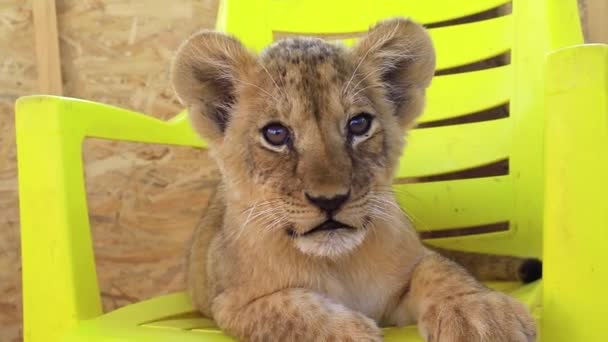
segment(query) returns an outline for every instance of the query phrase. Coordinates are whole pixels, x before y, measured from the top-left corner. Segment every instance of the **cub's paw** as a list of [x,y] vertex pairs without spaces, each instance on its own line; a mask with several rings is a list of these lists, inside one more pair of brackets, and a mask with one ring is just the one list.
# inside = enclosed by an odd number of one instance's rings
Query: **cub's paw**
[[330,330],[319,340],[330,342],[356,342],[360,341],[379,342],[383,341],[382,333],[375,322],[371,319],[362,314],[349,312],[349,313],[335,317],[330,326]]
[[418,323],[419,329],[428,342],[531,342],[536,341],[536,326],[535,322],[526,308],[523,304],[504,294],[492,291],[485,291],[480,293],[466,294],[450,296],[443,301],[429,308],[421,317]]

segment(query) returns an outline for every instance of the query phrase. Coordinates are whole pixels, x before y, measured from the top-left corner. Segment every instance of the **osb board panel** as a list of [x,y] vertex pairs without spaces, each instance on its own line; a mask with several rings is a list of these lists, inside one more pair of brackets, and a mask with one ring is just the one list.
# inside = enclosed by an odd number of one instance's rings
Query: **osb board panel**
[[[12,104],[15,98],[21,95],[29,93],[35,90],[36,86],[36,68],[35,51],[33,47],[34,39],[32,21],[31,1],[27,0],[2,0],[0,3],[0,101],[6,104]],[[3,136],[6,131],[2,131]]]
[[16,155],[14,139],[13,100],[7,100],[3,98],[0,102],[0,341],[20,341],[21,313],[21,275],[18,206],[16,171]]
[[58,2],[58,20],[62,59],[63,74],[65,81],[65,92],[74,97],[84,98],[134,109],[162,117],[169,117],[177,111],[179,107],[168,81],[169,62],[178,45],[193,32],[201,28],[210,28],[214,26],[217,9],[217,0],[165,0],[147,1],[99,0],[95,1],[66,0]]
[[90,214],[100,286],[103,298],[104,309],[110,310],[132,302],[183,289],[183,268],[186,248],[193,229],[198,222],[219,176],[205,152],[197,149],[92,140],[85,142],[85,171]]
[[582,18],[584,24],[583,27],[586,42],[591,43],[601,43],[608,44],[608,1],[604,0],[579,0],[579,12]]
[[18,96],[33,92],[36,86],[35,52],[32,45],[34,40],[32,22],[31,1],[6,0],[0,2],[0,341],[21,341],[21,273],[19,239],[19,227],[17,193],[15,144],[13,103]]

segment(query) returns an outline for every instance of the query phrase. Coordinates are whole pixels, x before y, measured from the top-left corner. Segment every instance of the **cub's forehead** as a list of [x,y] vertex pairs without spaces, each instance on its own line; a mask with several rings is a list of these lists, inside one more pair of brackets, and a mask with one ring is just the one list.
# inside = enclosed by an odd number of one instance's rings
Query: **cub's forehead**
[[333,56],[341,56],[344,52],[344,48],[338,45],[329,43],[320,38],[304,37],[294,37],[280,40],[273,44],[263,51],[261,57],[265,60],[282,60],[286,62],[296,63],[292,59],[302,58],[313,59],[324,59]]
[[274,111],[288,115],[293,112],[300,119],[312,114],[316,117],[338,114],[345,111],[341,108],[355,99],[347,98],[341,93],[348,79],[353,73],[353,68],[348,51],[345,47],[329,43],[317,38],[303,38],[299,37],[282,40],[272,45],[259,56],[264,69],[260,70],[262,77],[269,75],[271,79],[267,85],[280,101],[272,101]]
[[261,53],[260,57],[263,63],[271,67],[294,68],[309,68],[322,65],[325,67],[329,66],[334,68],[338,71],[343,71],[347,63],[347,50],[342,46],[336,44],[332,44],[318,38],[302,37],[296,37],[281,40],[273,44]]

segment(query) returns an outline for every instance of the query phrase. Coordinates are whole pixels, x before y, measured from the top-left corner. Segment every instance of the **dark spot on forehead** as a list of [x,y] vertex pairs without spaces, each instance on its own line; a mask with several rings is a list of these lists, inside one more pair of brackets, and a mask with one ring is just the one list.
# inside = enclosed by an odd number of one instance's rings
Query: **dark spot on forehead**
[[285,39],[274,44],[264,51],[261,56],[263,60],[272,60],[288,62],[294,64],[312,62],[321,63],[325,61],[331,56],[339,56],[343,54],[343,48],[318,38],[308,38],[299,37],[295,38]]
[[[331,84],[340,84],[353,72],[346,56],[346,50],[342,47],[317,38],[292,38],[277,42],[262,53],[261,58],[267,69],[280,84],[292,85],[294,90],[308,92],[312,88],[326,88]],[[308,93],[309,97],[314,93]]]
[[294,56],[292,56],[288,59],[291,64],[300,64],[301,61],[300,56],[296,55]]

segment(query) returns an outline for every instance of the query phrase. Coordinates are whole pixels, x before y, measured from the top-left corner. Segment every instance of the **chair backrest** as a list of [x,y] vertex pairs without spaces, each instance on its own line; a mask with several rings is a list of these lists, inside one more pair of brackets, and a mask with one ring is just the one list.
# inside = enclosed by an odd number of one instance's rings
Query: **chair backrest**
[[[428,26],[436,47],[438,72],[428,92],[427,106],[421,120],[422,125],[410,133],[408,146],[395,182],[395,190],[404,210],[411,216],[420,231],[430,233],[432,244],[455,249],[501,254],[541,257],[543,190],[543,130],[544,124],[542,68],[546,52],[582,41],[576,0],[446,0],[412,1],[389,0],[374,2],[367,0],[324,1],[320,0],[226,0],[221,3],[217,29],[236,35],[253,50],[261,50],[279,36],[302,35],[356,36],[380,19],[396,16],[405,16]],[[486,68],[491,58],[503,56],[503,65]],[[407,182],[410,178],[418,179],[418,183]]]
[[[421,122],[436,126],[413,130],[395,185],[400,201],[422,230],[445,233],[452,229],[506,223],[506,230],[489,233],[434,239],[433,243],[463,250],[535,256],[540,257],[543,195],[543,89],[542,66],[547,51],[582,42],[575,0],[512,0],[513,14],[466,24],[447,21],[507,4],[508,0],[442,0],[416,1],[384,0],[375,3],[361,0],[339,1],[301,0],[225,0],[221,5],[218,28],[237,35],[251,47],[258,50],[271,43],[277,34],[302,33],[361,33],[378,19],[398,15],[409,16],[425,24],[433,24],[431,30],[437,48],[439,69],[445,72],[510,51],[511,63],[500,67],[437,76],[429,92],[428,106]],[[82,163],[82,142],[85,137],[204,147],[204,143],[194,133],[184,113],[167,122],[121,109],[81,100],[43,96],[21,98],[16,105],[16,130],[18,157],[24,304],[24,337],[25,341],[54,340],[80,321],[102,314],[89,226]],[[437,176],[508,160],[508,172],[496,176],[437,181]],[[509,117],[467,123],[479,112],[508,103]],[[401,179],[422,176],[423,183],[405,184]],[[456,118],[462,121],[457,125],[449,125]],[[480,232],[479,227],[466,232]]]

